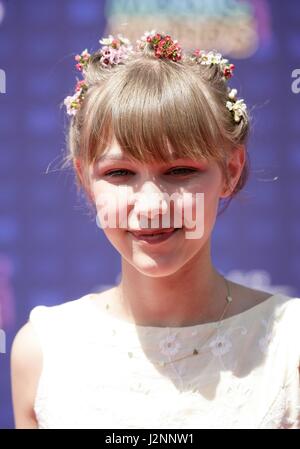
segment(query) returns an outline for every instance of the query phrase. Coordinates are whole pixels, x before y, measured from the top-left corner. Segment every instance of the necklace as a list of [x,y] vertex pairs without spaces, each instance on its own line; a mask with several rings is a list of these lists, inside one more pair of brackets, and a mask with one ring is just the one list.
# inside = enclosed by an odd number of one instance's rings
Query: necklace
[[[202,341],[199,347],[197,348],[193,348],[193,351],[192,351],[181,357],[167,361],[151,362],[155,364],[163,367],[171,363],[182,360],[189,357],[198,355],[200,351],[200,349],[211,337],[214,333],[216,329],[214,329],[210,335]],[[232,298],[229,284],[226,278],[224,277],[223,277],[227,287],[227,295],[225,299],[225,306],[220,317],[215,326],[215,328],[220,328],[221,322],[226,313],[229,306],[232,301]],[[167,346],[171,345],[170,344],[169,342]]]
[[[213,329],[212,333],[202,342],[198,348],[193,348],[193,350],[185,355],[181,357],[172,360],[155,362],[156,361],[152,361],[153,364],[164,367],[165,366],[171,363],[182,360],[189,357],[198,355],[200,352],[200,348],[202,348],[205,343],[211,338],[215,331],[215,329]],[[219,319],[214,327],[219,328],[221,324],[221,322],[225,315],[231,302],[233,301],[231,294],[230,287],[228,282],[226,278],[223,275],[223,278],[226,284],[227,288],[227,294],[225,298],[225,306]],[[132,354],[133,353],[129,352],[128,354],[131,358]],[[107,303],[106,308],[109,308],[109,305]],[[167,346],[170,346],[170,343],[168,343]]]

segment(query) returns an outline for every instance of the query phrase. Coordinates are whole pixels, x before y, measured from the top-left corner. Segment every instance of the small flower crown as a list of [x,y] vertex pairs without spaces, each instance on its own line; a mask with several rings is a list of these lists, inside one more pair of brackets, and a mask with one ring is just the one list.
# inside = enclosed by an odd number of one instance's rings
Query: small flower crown
[[[175,62],[182,60],[182,50],[177,41],[172,39],[170,35],[163,35],[153,30],[145,33],[140,39],[136,41],[136,51],[142,51],[147,44],[153,50],[156,57],[169,59]],[[111,35],[98,41],[103,44],[99,51],[100,57],[99,63],[102,67],[110,69],[114,66],[124,62],[134,50],[129,40],[118,34],[116,39]],[[221,69],[225,82],[233,76],[234,64],[229,63],[227,59],[223,58],[221,54],[214,50],[207,52],[203,50],[196,49],[188,58],[197,64],[206,65],[211,67],[216,65]],[[68,115],[75,116],[81,105],[88,89],[88,85],[85,79],[80,80],[77,78],[75,93],[71,96],[67,96],[64,100]],[[226,107],[231,113],[235,123],[239,123],[245,117],[247,109],[246,105],[243,99],[237,99],[237,90],[228,88],[228,99],[226,102]],[[91,59],[90,54],[86,48],[82,53],[75,56],[76,63],[75,67],[85,76],[87,68]]]

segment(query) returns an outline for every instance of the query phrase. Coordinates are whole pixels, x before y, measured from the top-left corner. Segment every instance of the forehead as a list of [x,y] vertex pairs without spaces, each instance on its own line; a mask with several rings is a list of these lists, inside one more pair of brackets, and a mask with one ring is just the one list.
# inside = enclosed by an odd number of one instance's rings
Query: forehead
[[[106,148],[102,154],[97,157],[96,161],[99,162],[104,162],[112,160],[134,161],[133,160],[135,159],[128,154],[125,153],[125,152],[120,146],[114,135],[112,139],[111,144],[108,148]],[[175,152],[171,149],[170,145],[168,145],[167,150],[167,152],[170,156],[171,159]]]
[[124,152],[120,147],[118,144],[113,144],[115,145],[112,145],[101,154],[97,159],[97,161],[102,162],[100,161],[115,160],[129,160],[130,158]]

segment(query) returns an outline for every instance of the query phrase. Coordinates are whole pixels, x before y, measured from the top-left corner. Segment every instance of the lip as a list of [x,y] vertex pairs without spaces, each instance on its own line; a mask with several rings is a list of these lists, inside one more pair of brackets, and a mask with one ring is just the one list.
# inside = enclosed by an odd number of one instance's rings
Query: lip
[[[178,231],[182,228],[171,228],[173,229],[169,230],[164,229],[160,231],[161,230],[156,230],[152,232],[145,232],[143,235],[141,231],[138,232],[128,231],[136,241],[137,241],[151,245],[153,245],[164,242],[164,241],[168,240],[173,236],[178,233]],[[158,234],[156,235],[150,238],[150,234]]]
[[153,229],[148,229],[150,228],[135,231],[133,230],[131,231],[130,229],[129,232],[130,232],[137,236],[144,235],[150,235],[155,234],[168,233],[172,231],[176,228],[172,227],[171,228]]

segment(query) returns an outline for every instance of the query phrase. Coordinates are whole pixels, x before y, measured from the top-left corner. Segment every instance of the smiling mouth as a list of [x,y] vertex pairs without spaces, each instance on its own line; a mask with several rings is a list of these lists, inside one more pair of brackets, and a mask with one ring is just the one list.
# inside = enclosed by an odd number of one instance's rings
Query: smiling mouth
[[141,231],[137,232],[131,231],[127,231],[138,241],[140,241],[148,243],[159,243],[169,239],[170,238],[180,230],[182,228],[172,228],[172,229],[154,230],[149,232],[143,233]]

